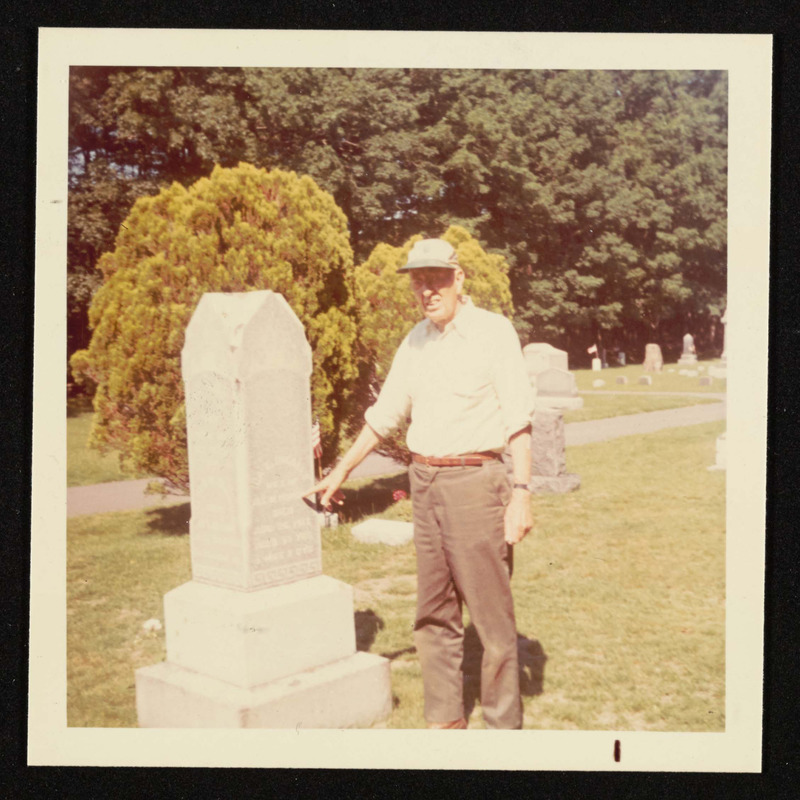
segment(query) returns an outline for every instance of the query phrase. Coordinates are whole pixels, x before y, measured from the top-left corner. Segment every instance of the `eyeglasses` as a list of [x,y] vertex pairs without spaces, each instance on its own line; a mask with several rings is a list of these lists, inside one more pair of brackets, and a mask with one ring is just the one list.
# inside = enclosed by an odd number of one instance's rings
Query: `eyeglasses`
[[426,269],[415,269],[411,276],[411,286],[413,290],[418,291],[426,288],[437,289],[452,284],[455,277],[455,271],[451,269],[439,268],[431,268],[430,270]]

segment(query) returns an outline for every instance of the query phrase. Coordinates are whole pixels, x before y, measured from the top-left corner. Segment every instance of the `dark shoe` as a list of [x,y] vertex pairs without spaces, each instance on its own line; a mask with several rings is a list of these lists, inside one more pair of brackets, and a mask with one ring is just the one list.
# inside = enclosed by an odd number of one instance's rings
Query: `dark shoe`
[[462,718],[451,722],[441,723],[437,723],[429,722],[427,726],[430,729],[467,729],[467,723],[466,719]]

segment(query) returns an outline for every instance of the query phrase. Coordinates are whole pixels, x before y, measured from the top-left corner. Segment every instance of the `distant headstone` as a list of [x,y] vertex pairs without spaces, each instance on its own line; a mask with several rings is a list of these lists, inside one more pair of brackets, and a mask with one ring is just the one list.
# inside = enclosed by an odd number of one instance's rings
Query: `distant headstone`
[[575,490],[581,485],[579,475],[566,472],[565,441],[563,414],[561,410],[554,410],[537,408],[532,419],[531,452],[532,477],[530,485],[531,491],[536,494],[555,493],[563,493]]
[[667,373],[674,373],[675,371],[675,369],[673,368],[669,368],[665,371],[667,371]]
[[644,375],[639,377],[638,384],[645,385],[652,385],[652,377],[648,375]]
[[687,377],[697,377],[699,373],[698,372],[697,370],[687,370],[685,374],[686,374]]
[[537,407],[544,408],[553,408],[574,409],[583,407],[583,399],[579,396],[575,378],[572,373],[558,368],[549,368],[539,373],[536,377],[535,383],[537,392]]
[[716,439],[716,457],[715,464],[707,468],[707,469],[711,471],[726,470],[726,432],[724,432]]
[[697,369],[700,372],[704,372],[706,369],[707,368],[703,365],[699,365],[698,364]]
[[355,539],[367,543],[381,543],[394,546],[406,544],[413,539],[413,523],[401,521],[378,519],[373,518],[353,526],[351,530]]
[[321,528],[329,529],[338,527],[339,523],[338,514],[334,512],[330,512],[322,510],[317,513],[318,522]]
[[539,343],[527,344],[523,349],[523,354],[529,376],[533,382],[540,372],[553,368],[560,369],[564,371],[568,371],[568,355],[566,351],[558,349],[547,343]]
[[618,356],[617,354],[617,359],[620,366],[625,366],[626,364],[626,353],[623,351],[619,351]]
[[697,358],[693,336],[688,332],[683,338],[683,351],[681,356],[678,361],[678,364],[697,364]]
[[663,367],[663,358],[660,346],[654,343],[646,344],[645,351],[645,358],[643,364],[645,371],[650,372],[661,372]]
[[602,371],[602,362],[600,358],[596,357],[592,359],[592,371]]
[[689,370],[684,368],[678,371],[678,375],[683,376],[688,376],[689,372]]
[[[523,352],[530,381],[537,391],[537,402],[540,407],[574,409],[583,407],[583,399],[579,397],[574,378],[568,371],[568,360],[566,351],[560,350],[546,343],[532,343],[523,348]],[[548,377],[553,371],[567,378],[557,387],[559,378]]]
[[713,384],[713,378],[710,376],[701,376],[699,380],[699,386],[709,386]]
[[372,654],[356,652],[352,587],[322,574],[320,535],[316,514],[300,497],[314,484],[309,381],[312,355],[301,324],[282,296],[268,291],[234,294],[205,293],[188,325],[182,357],[186,402],[191,501],[190,544],[193,580],[164,595],[167,661],[136,670],[136,698],[139,727],[339,728],[368,725],[388,715],[391,708],[389,661]]
[[625,376],[617,376],[615,380],[616,385],[617,384],[624,385],[628,384],[628,378]]
[[601,379],[595,379],[591,385],[595,388],[600,388],[606,385],[606,384],[605,380]]

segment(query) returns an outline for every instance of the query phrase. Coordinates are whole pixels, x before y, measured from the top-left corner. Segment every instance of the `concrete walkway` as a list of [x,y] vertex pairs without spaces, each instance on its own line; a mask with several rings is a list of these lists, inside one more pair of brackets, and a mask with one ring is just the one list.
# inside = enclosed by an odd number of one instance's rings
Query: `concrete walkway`
[[607,418],[582,422],[569,423],[565,425],[565,440],[567,446],[575,446],[627,436],[650,433],[667,428],[687,426],[726,419],[726,404],[722,402],[711,403]]
[[[724,419],[726,415],[726,402],[715,402],[706,404],[565,424],[566,446],[575,446],[632,435],[645,434],[672,427],[681,427]],[[88,514],[132,510],[188,503],[188,496],[168,496],[163,498],[159,495],[144,494],[150,479],[141,479],[67,488],[67,518]],[[371,453],[351,474],[351,478],[368,477],[386,474],[404,469],[403,465],[377,453]],[[724,400],[725,395],[698,393],[701,397]],[[602,394],[631,394],[634,392],[604,392]]]

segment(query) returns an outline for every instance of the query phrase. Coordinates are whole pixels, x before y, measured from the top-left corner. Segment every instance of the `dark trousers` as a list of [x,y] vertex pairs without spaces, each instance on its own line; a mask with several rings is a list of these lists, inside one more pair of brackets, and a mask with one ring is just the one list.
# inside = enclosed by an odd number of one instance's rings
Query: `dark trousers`
[[460,719],[464,713],[462,676],[463,642],[462,601],[466,604],[482,644],[481,699],[484,720],[488,728],[520,728],[522,719],[515,619],[510,584],[513,549],[505,543],[503,519],[511,491],[504,464],[493,460],[476,467],[432,467],[412,462],[409,471],[413,505],[415,546],[417,555],[418,591],[415,642],[422,667],[426,721],[440,723]]

